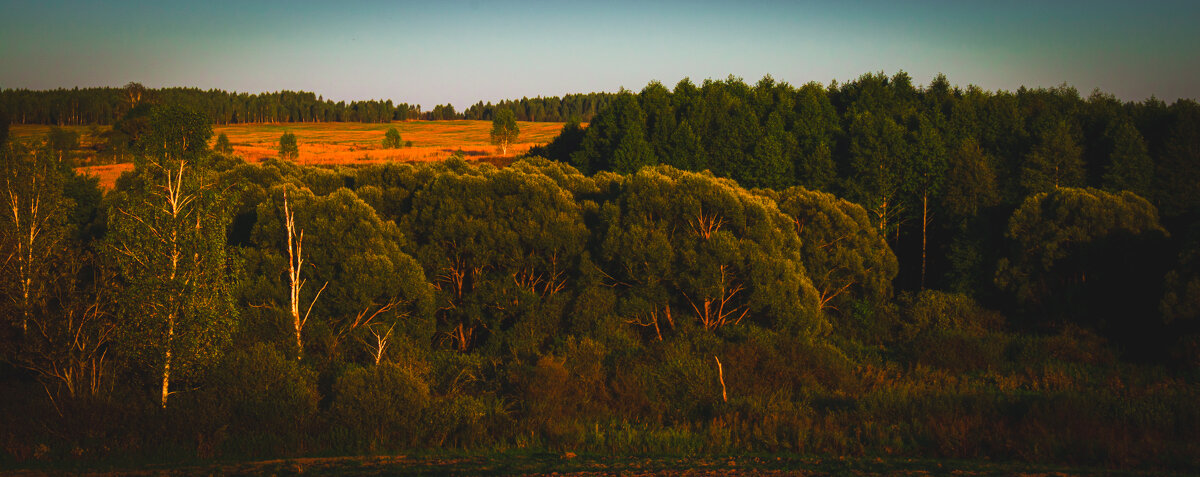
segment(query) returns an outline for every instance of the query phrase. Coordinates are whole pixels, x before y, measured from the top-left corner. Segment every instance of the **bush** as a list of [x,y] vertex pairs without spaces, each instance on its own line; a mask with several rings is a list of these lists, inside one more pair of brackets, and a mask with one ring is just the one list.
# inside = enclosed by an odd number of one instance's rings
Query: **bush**
[[1005,318],[998,312],[983,308],[970,297],[962,294],[944,292],[933,290],[925,290],[913,297],[903,297],[902,300],[908,302],[905,327],[906,335],[911,336],[932,330],[945,331],[955,331],[977,336],[990,331],[996,331],[1002,328]]
[[197,429],[198,448],[202,456],[222,449],[241,455],[258,456],[296,455],[305,452],[309,444],[306,438],[317,410],[318,396],[312,375],[295,360],[286,357],[271,345],[259,343],[247,349],[238,350],[228,354],[213,374],[208,386],[197,397],[194,412],[203,416],[205,421],[221,426],[214,429]]
[[347,440],[343,443],[357,449],[365,448],[371,451],[408,448],[425,441],[426,429],[424,425],[431,400],[429,388],[425,381],[408,369],[395,364],[386,363],[367,368],[353,368],[341,376],[334,385],[334,398],[329,413],[331,427],[342,432],[338,434]]

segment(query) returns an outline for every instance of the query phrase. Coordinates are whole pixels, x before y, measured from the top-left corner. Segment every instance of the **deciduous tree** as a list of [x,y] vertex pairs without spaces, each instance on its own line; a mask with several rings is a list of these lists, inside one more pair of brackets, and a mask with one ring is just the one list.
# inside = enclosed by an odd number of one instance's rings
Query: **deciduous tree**
[[220,133],[217,138],[216,142],[212,150],[217,153],[222,154],[228,155],[233,153],[233,149],[228,136],[224,133]]
[[187,380],[218,359],[235,326],[237,313],[231,302],[224,232],[229,220],[222,210],[219,191],[213,186],[215,179],[204,167],[211,128],[208,118],[178,107],[158,107],[152,114],[151,129],[143,149],[148,152],[135,162],[135,176],[123,182],[115,193],[110,211],[107,251],[118,267],[126,285],[122,300],[118,343],[128,357],[145,367],[161,384],[159,396],[161,405],[166,408],[172,381]]
[[401,136],[398,130],[394,127],[390,127],[386,132],[382,144],[385,149],[393,149],[400,148],[402,144]]
[[493,118],[492,127],[490,134],[491,143],[501,147],[501,155],[507,155],[507,150],[509,146],[516,142],[519,136],[519,129],[512,111],[506,108],[503,108],[496,111],[495,117]]
[[801,334],[822,332],[826,325],[819,311],[818,295],[807,274],[800,255],[800,245],[792,223],[769,199],[751,194],[727,180],[663,166],[645,169],[627,178],[615,200],[605,204],[602,214],[604,223],[600,249],[601,266],[611,286],[620,289],[618,312],[633,323],[650,328],[658,340],[668,333],[698,329],[709,331],[740,323],[756,323],[767,328]]
[[278,152],[280,158],[294,161],[298,158],[299,152],[296,138],[294,134],[290,132],[284,132],[281,136],[279,141]]

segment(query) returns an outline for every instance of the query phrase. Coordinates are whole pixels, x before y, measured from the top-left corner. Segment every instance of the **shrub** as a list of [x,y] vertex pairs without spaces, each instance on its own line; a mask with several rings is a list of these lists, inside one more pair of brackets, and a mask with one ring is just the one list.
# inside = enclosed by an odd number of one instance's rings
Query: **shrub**
[[351,447],[371,450],[408,448],[424,441],[426,431],[423,425],[431,400],[428,384],[408,369],[395,364],[386,363],[366,368],[353,368],[341,376],[334,385],[334,398],[329,413],[332,427],[339,428]]
[[208,385],[197,397],[194,412],[203,416],[205,421],[222,426],[208,431],[197,429],[200,453],[216,452],[220,448],[243,455],[292,455],[304,452],[307,446],[306,437],[317,409],[318,397],[313,378],[296,360],[287,358],[271,345],[261,343],[228,354],[213,374]]

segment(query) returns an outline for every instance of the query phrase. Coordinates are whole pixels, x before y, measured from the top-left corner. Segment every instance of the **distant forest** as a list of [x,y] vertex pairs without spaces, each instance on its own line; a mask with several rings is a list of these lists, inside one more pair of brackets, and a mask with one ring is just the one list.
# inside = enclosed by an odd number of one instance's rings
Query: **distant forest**
[[459,113],[450,105],[438,105],[428,111],[423,111],[421,106],[382,100],[334,102],[310,92],[283,91],[255,94],[185,88],[147,89],[135,82],[120,88],[59,89],[46,91],[11,89],[0,91],[0,111],[5,111],[13,124],[80,125],[112,125],[141,101],[184,106],[205,114],[217,124],[300,122],[360,122],[375,123],[399,120],[449,120],[462,119],[491,120],[496,108],[505,108],[513,111],[517,121],[563,122],[572,119],[587,122],[600,110],[606,107],[615,95],[607,93],[571,94],[565,96],[501,101],[498,105],[478,103]]
[[[1004,250],[1005,222],[1014,210],[1032,196],[1065,187],[1093,187],[1111,192],[1128,191],[1148,199],[1161,213],[1173,241],[1192,240],[1200,206],[1200,106],[1193,100],[1124,102],[1098,91],[1085,98],[1070,86],[991,92],[975,87],[955,88],[940,74],[928,87],[916,87],[904,72],[895,75],[867,74],[844,84],[790,86],[767,77],[752,85],[735,78],[696,85],[684,79],[671,90],[654,81],[638,93],[624,91],[584,129],[569,123],[555,142],[529,152],[572,164],[584,172],[610,171],[626,174],[656,163],[731,178],[744,187],[781,189],[797,186],[834,193],[863,206],[900,257],[902,289],[933,287],[967,292],[977,296],[995,296],[995,264]],[[1084,315],[1083,302],[1064,307]]]
[[616,93],[586,127],[568,121],[558,139],[503,167],[465,161],[307,166],[276,158],[253,164],[211,147],[214,123],[205,109],[142,99],[113,126],[135,166],[106,191],[75,169],[71,148],[57,147],[55,137],[8,139],[0,126],[0,467],[332,455],[505,450],[612,455],[789,453],[829,456],[995,460],[1200,471],[1200,135],[1200,108],[1193,100],[1124,102],[1097,92],[1085,99],[1069,87],[998,92],[952,87],[943,76],[922,88],[902,74],[868,74],[846,84],[790,86],[765,78],[752,86],[736,78]]

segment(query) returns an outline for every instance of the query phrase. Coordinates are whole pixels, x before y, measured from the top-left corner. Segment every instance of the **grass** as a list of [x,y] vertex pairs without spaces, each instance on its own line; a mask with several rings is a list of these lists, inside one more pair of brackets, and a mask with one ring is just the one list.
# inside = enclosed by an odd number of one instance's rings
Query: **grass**
[[[441,161],[459,152],[470,160],[503,163],[537,145],[549,143],[561,130],[563,123],[537,122],[519,122],[520,133],[519,142],[510,146],[506,154],[501,154],[499,148],[490,144],[491,121],[456,120],[452,121],[406,121],[387,123],[348,123],[344,122],[243,124],[213,127],[213,142],[222,133],[227,134],[236,155],[250,162],[258,162],[277,155],[279,137],[286,131],[296,135],[300,153],[297,161],[306,165],[326,165],[357,164],[392,161],[409,162]],[[80,148],[76,152],[80,172],[97,176],[103,188],[111,189],[120,175],[133,168],[131,163],[99,164],[95,157],[95,147],[101,140],[99,136],[109,127],[68,126],[62,128],[80,133]],[[12,125],[10,133],[14,139],[24,141],[37,140],[48,135],[51,125]],[[411,141],[412,146],[395,149],[383,149],[382,140],[389,127],[396,127],[405,143]]]

